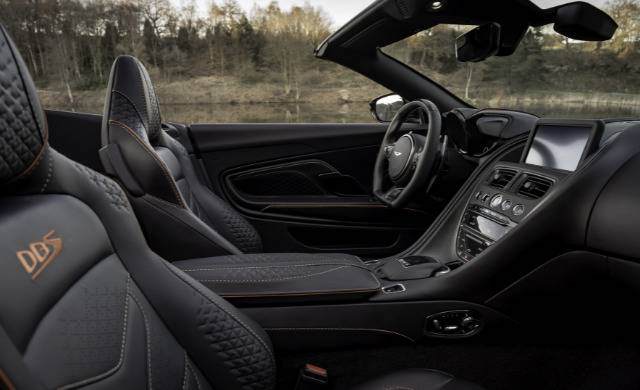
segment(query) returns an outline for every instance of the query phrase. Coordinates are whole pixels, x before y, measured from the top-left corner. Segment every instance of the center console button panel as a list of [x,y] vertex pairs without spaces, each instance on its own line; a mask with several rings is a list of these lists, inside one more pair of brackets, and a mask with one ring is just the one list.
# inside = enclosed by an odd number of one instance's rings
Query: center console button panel
[[[517,224],[508,217],[500,213],[485,207],[476,205],[469,205],[463,216],[457,239],[457,252],[459,257],[466,261],[468,261],[472,259],[501,238]],[[499,197],[500,202],[495,202],[500,208],[503,202],[502,195],[496,195],[493,199]]]
[[455,310],[438,313],[427,317],[425,323],[425,334],[430,336],[458,338],[463,337],[468,337],[478,333],[484,325],[480,314],[472,310]]
[[[525,219],[527,215],[541,201],[557,180],[556,176],[524,169],[519,165],[498,164],[492,168],[490,175],[474,189],[469,200],[458,229],[456,240],[456,252],[459,258],[465,262],[473,259],[501,238]],[[544,188],[540,185],[536,187],[537,191],[532,191],[532,182],[544,182],[549,185]]]

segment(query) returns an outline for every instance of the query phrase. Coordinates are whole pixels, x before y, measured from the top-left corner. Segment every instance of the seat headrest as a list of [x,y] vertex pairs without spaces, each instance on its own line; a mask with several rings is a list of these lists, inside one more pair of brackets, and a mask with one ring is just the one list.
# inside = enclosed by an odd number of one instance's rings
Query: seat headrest
[[38,100],[36,88],[25,64],[21,56],[4,27],[0,24],[0,183],[6,183],[22,177],[28,176],[38,164],[47,146],[47,127],[45,115]]
[[[138,59],[132,56],[119,56],[113,64],[109,81],[103,119],[103,129],[112,121],[118,122],[130,128],[145,141],[155,142],[161,129],[161,118],[157,96],[146,69]],[[103,144],[108,144],[108,140],[103,140]]]

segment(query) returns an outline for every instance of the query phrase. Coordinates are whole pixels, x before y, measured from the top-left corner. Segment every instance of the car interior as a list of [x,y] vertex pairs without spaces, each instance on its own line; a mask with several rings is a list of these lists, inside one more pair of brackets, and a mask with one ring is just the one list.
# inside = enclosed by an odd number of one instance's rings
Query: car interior
[[472,107],[442,86],[380,50],[384,46],[442,23],[457,23],[474,27],[456,39],[457,60],[469,63],[512,54],[530,27],[550,26],[569,40],[606,41],[615,33],[618,24],[601,9],[580,1],[543,9],[530,2],[377,0],[319,45],[314,55],[358,72],[394,92],[371,101],[375,124],[176,123],[162,117],[162,107],[144,63],[130,55],[119,56],[112,65],[102,115],[43,109],[27,66],[4,26],[0,32],[0,197],[0,389],[128,389],[309,390],[638,389],[640,385],[636,303],[640,288],[639,198],[640,118],[553,119],[508,109]]

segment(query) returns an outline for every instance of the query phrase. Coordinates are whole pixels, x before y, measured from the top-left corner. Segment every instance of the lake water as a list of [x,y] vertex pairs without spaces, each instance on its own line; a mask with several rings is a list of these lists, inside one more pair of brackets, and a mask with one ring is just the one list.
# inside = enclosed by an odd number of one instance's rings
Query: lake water
[[[183,123],[365,123],[374,121],[368,109],[368,102],[356,102],[347,104],[223,104],[201,105],[163,105],[161,109],[164,120]],[[540,116],[559,118],[613,118],[640,117],[640,108],[620,107],[563,107],[519,106],[509,108],[533,113]],[[101,112],[102,106],[80,110],[97,113]]]

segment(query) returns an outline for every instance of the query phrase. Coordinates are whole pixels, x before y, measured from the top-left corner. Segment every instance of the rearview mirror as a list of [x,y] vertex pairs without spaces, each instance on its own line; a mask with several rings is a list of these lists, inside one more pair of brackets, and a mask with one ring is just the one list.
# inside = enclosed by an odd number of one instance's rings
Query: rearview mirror
[[564,5],[557,8],[554,26],[554,30],[560,34],[572,39],[586,41],[605,41],[611,39],[618,27],[616,23],[608,14],[596,7],[590,4],[582,2],[577,2]]
[[496,54],[500,48],[500,42],[501,28],[499,24],[495,23],[483,24],[460,36],[456,40],[456,53],[458,61],[463,62],[477,62],[482,61]]
[[374,99],[370,103],[370,109],[375,119],[381,122],[391,122],[396,114],[399,110],[405,103],[405,101],[400,95],[396,94],[387,94]]

